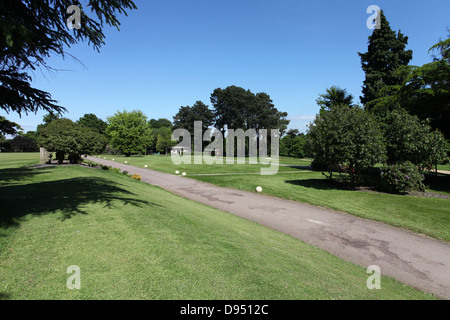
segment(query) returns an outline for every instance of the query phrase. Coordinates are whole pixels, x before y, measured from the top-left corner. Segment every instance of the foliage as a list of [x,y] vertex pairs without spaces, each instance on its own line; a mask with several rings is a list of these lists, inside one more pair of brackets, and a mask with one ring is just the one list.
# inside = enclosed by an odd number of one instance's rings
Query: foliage
[[306,141],[305,140],[304,134],[301,134],[296,130],[291,129],[280,141],[280,156],[284,156],[297,158],[301,158],[305,157],[305,149],[304,151]]
[[114,116],[108,117],[108,124],[106,132],[109,138],[109,143],[111,147],[118,150],[129,157],[131,154],[145,153],[152,140],[151,133],[151,129],[147,121],[147,118],[142,111],[136,110],[129,112],[125,111],[121,112],[120,111],[116,112]]
[[104,134],[106,130],[107,126],[106,122],[99,118],[94,114],[86,114],[78,120],[77,123],[85,126],[86,127],[96,129],[99,133]]
[[94,130],[75,123],[68,119],[59,119],[53,121],[40,131],[39,144],[51,152],[55,152],[58,162],[62,163],[67,154],[72,164],[80,161],[81,155],[90,155],[98,153],[104,149],[106,142],[103,136]]
[[450,127],[448,123],[450,116],[450,39],[435,44],[430,50],[439,50],[439,57],[435,57],[433,62],[425,64],[421,67],[415,66],[410,66],[399,68],[396,72],[404,79],[403,83],[395,85],[388,86],[380,92],[380,98],[374,100],[368,104],[369,108],[378,114],[384,115],[389,111],[394,109],[403,108],[412,114],[416,115],[422,120],[428,119],[431,127],[435,129],[439,129],[447,138],[450,137]]
[[214,114],[212,110],[210,110],[208,106],[201,101],[196,101],[192,107],[188,106],[181,106],[177,114],[173,118],[174,129],[185,129],[189,131],[193,136],[194,130],[194,121],[202,121],[202,131],[205,132],[208,128],[214,124]]
[[417,167],[412,162],[407,161],[402,163],[384,166],[380,170],[381,179],[382,187],[390,192],[399,193],[405,193],[413,191],[424,191],[424,186],[423,182],[425,178],[423,174],[418,171]]
[[380,97],[381,89],[387,86],[403,84],[404,80],[404,75],[395,71],[400,67],[408,65],[412,57],[412,50],[405,50],[408,41],[408,37],[404,36],[400,31],[397,33],[392,30],[385,16],[383,10],[380,13],[380,29],[375,29],[369,38],[368,51],[365,53],[359,53],[361,60],[362,68],[365,73],[365,78],[362,91],[364,95],[360,98],[363,105],[370,110],[369,102]]
[[214,108],[215,120],[214,126],[224,132],[226,127],[230,129],[243,129],[244,131],[248,129],[279,129],[282,136],[285,132],[289,123],[286,112],[280,112],[274,105],[269,95],[265,93],[259,93],[255,94],[248,90],[235,86],[230,86],[224,89],[218,88],[211,94],[211,102]]
[[[8,112],[27,113],[42,110],[52,111],[59,113],[67,110],[59,105],[52,99],[49,93],[31,87],[32,78],[28,75],[27,71],[42,67],[51,69],[46,63],[46,59],[51,55],[66,57],[66,49],[77,43],[86,41],[98,51],[104,43],[105,36],[102,31],[105,24],[120,29],[117,14],[126,14],[127,9],[137,9],[132,0],[93,0],[88,2],[85,11],[79,0],[1,0],[0,6],[0,107]],[[66,25],[67,14],[66,9],[72,5],[76,5],[82,9],[81,15],[81,28],[72,32]]]
[[387,145],[386,149],[387,153],[387,160],[389,164],[394,164],[408,161],[414,164],[422,172],[434,165],[440,164],[446,157],[447,146],[443,135],[438,131],[433,132],[431,128],[426,122],[420,121],[418,117],[411,115],[404,109],[400,109],[389,113],[385,120],[385,137]]
[[333,86],[328,88],[324,94],[320,94],[316,102],[320,107],[322,112],[327,111],[336,106],[343,105],[349,106],[349,107],[353,105],[353,97],[351,94],[347,93],[346,89],[342,89],[337,86]]
[[18,134],[18,131],[23,129],[17,123],[11,122],[4,117],[5,116],[0,116],[0,134],[14,135]]
[[39,150],[37,144],[33,139],[23,136],[18,135],[11,140],[10,139],[11,149],[14,152],[36,152]]
[[309,126],[307,134],[307,139],[308,149],[312,152],[312,156],[315,160],[312,164],[313,168],[324,172],[328,172],[329,178],[333,178],[333,172],[340,172],[339,165],[346,167],[345,173],[348,174],[351,184],[354,185],[359,182],[361,170],[365,167],[374,165],[382,160],[385,152],[381,130],[374,117],[359,107],[349,108],[346,106],[337,106],[329,111],[317,115],[315,120]]
[[[210,110],[208,106],[201,101],[196,101],[192,107],[188,106],[181,106],[177,114],[173,118],[174,129],[183,129],[188,130],[191,135],[191,143],[193,148],[194,140],[194,121],[202,121],[202,135],[214,124],[214,112]],[[209,144],[208,142],[202,141],[203,148]]]
[[162,127],[167,127],[172,128],[173,126],[172,122],[170,120],[163,118],[159,118],[161,119],[151,119],[149,122],[151,128],[154,129],[158,129]]
[[155,131],[156,137],[156,143],[155,147],[156,151],[166,154],[170,151],[170,147],[171,148],[177,144],[177,142],[171,140],[172,133],[172,129],[168,127],[161,127],[161,128],[151,131]]

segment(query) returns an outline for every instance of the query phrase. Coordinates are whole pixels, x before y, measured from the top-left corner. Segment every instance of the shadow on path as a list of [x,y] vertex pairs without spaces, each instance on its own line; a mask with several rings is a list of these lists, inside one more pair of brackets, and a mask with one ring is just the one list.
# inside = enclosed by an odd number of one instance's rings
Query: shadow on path
[[58,212],[62,212],[62,220],[68,219],[77,214],[88,214],[82,207],[91,204],[100,204],[107,208],[109,208],[126,205],[131,205],[140,207],[148,205],[157,206],[156,204],[134,198],[132,193],[111,180],[99,178],[84,177],[19,185],[11,185],[0,187],[0,228],[6,228],[12,226],[18,226],[22,217],[29,215],[39,215]]

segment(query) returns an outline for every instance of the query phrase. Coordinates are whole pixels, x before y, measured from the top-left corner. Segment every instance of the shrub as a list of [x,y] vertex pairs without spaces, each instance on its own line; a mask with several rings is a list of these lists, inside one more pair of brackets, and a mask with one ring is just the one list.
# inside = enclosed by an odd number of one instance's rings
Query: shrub
[[133,174],[131,177],[131,178],[136,180],[141,181],[141,176],[138,174]]
[[444,136],[439,131],[432,131],[432,129],[426,122],[422,121],[416,116],[411,115],[405,110],[401,109],[391,112],[386,119],[386,125],[385,136],[387,144],[387,162],[391,164],[400,163],[407,161],[414,163],[422,172],[431,168],[431,165],[436,165],[442,163],[446,156],[447,148]]
[[383,166],[380,170],[381,180],[381,186],[385,189],[390,192],[399,193],[405,193],[413,191],[424,191],[424,184],[423,182],[425,178],[423,174],[421,174],[417,168],[413,163],[409,162],[404,162],[397,164],[391,165],[387,165]]
[[320,114],[316,116],[315,120],[308,126],[308,132],[306,137],[307,147],[314,159],[312,166],[314,170],[318,170],[329,173],[329,178],[332,178],[333,172],[341,172],[338,165],[346,166],[345,174],[347,174],[351,184],[354,185],[358,183],[360,179],[361,170],[365,167],[372,166],[384,159],[385,150],[381,131],[374,117],[362,109],[357,107],[350,108],[347,106],[337,106],[328,111],[324,111]]

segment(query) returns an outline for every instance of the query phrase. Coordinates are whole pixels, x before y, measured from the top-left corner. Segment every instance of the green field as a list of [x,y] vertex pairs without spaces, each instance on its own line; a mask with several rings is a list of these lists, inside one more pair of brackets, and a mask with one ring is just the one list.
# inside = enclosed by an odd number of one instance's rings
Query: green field
[[[405,228],[418,233],[422,233],[435,238],[450,241],[450,199],[430,198],[425,198],[374,192],[344,190],[335,185],[329,183],[320,172],[312,172],[294,168],[280,166],[280,172],[275,176],[247,175],[233,175],[199,176],[195,174],[207,174],[233,172],[237,173],[258,172],[261,165],[224,165],[220,166],[202,165],[189,165],[177,166],[173,164],[170,157],[160,156],[146,156],[132,157],[114,156],[115,161],[122,162],[126,161],[130,164],[142,167],[147,164],[150,169],[171,173],[177,170],[187,173],[189,177],[221,186],[250,191],[254,191],[257,186],[262,186],[264,194],[330,208],[346,212],[357,216],[379,221],[395,226]],[[437,179],[431,176],[427,182],[429,191],[450,195],[450,176],[444,176]],[[281,158],[280,163],[301,166],[306,166],[310,163],[304,160],[288,158]],[[286,171],[298,171],[295,173],[282,173]],[[112,156],[101,156],[112,160]]]
[[[366,283],[368,276],[365,269],[340,259],[291,237],[257,224],[174,195],[159,188],[133,180],[123,174],[75,166],[34,169],[21,167],[23,163],[31,163],[35,156],[17,154],[13,156],[0,154],[0,299],[428,299],[433,297],[403,285],[389,278],[382,277],[381,290],[367,290]],[[67,268],[73,264],[81,268],[81,290],[67,290],[66,283],[68,277]]]

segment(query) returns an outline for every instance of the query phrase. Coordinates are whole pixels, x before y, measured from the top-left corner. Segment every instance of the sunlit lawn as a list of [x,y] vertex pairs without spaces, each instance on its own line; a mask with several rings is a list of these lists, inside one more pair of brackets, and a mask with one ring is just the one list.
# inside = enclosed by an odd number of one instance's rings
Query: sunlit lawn
[[[432,297],[383,276],[381,290],[369,290],[366,286],[367,276],[366,269],[347,262],[286,235],[221,211],[181,198],[161,189],[132,179],[119,173],[73,166],[37,169],[23,168],[19,164],[33,159],[0,155],[0,267],[0,299],[427,299]],[[68,278],[67,267],[77,265],[81,271],[81,290],[67,290],[66,283]]]

